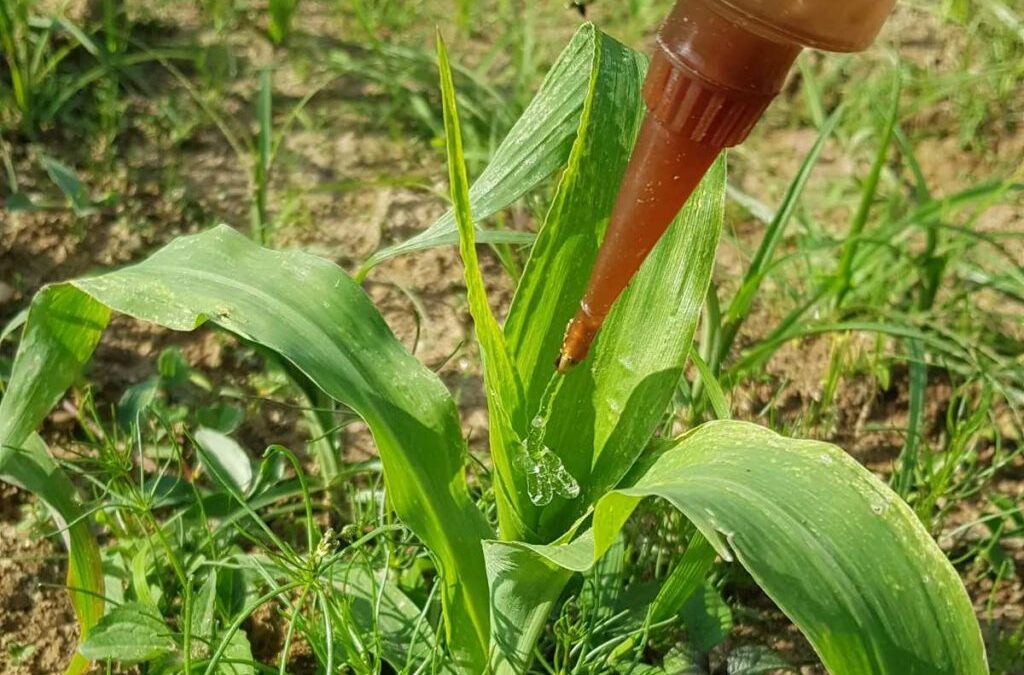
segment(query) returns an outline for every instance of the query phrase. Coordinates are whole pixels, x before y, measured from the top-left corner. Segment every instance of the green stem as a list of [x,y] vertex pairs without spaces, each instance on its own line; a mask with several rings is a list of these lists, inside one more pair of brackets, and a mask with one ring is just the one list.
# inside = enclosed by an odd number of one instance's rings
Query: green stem
[[704,581],[716,557],[716,551],[704,536],[698,530],[692,537],[681,559],[661,588],[646,617],[646,624],[651,625],[660,623],[676,615],[686,602]]
[[235,632],[240,629],[242,624],[254,611],[267,602],[292,590],[305,585],[307,581],[295,581],[277,589],[270,591],[259,597],[251,603],[240,613],[226,630],[216,650],[211,657],[204,672],[204,675],[213,675],[217,670],[217,666],[228,646]]
[[303,591],[295,607],[289,620],[284,642],[280,656],[279,667],[279,675],[286,675],[286,668],[288,664],[288,658],[290,651],[299,614],[309,593],[309,589],[307,586]]

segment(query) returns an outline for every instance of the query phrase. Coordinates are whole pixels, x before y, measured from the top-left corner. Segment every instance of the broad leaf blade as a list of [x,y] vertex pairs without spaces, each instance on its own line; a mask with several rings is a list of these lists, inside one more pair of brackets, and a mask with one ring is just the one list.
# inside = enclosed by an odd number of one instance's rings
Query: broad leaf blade
[[576,310],[610,215],[642,115],[640,92],[645,71],[645,58],[598,31],[594,43],[588,87],[574,144],[550,210],[539,232],[510,309],[505,332],[526,390],[528,407],[536,405],[552,371],[566,323]]
[[214,636],[217,583],[217,567],[211,567],[207,573],[207,576],[194,597],[191,609],[191,619],[189,627],[192,636],[199,639],[203,645],[210,644]]
[[[260,247],[225,226],[197,235],[179,238],[142,263],[115,272],[53,288],[77,298],[67,308],[68,321],[86,321],[90,307],[107,317],[107,308],[177,330],[191,330],[208,320],[275,352],[295,366],[333,398],[351,407],[367,421],[380,451],[390,501],[403,521],[427,544],[436,557],[444,583],[442,595],[450,641],[458,662],[472,667],[485,659],[478,637],[487,627],[486,579],[479,539],[492,535],[489,525],[469,496],[463,469],[465,448],[454,403],[441,381],[401,346],[363,291],[335,265],[307,254],[274,252]],[[24,344],[24,374],[16,364],[11,386],[18,377],[32,381],[29,371],[53,373],[52,365],[65,358],[59,344]],[[31,429],[40,419],[0,416],[0,428]],[[49,386],[47,404],[52,405],[69,380]]]
[[704,582],[697,591],[691,594],[681,609],[683,624],[686,627],[689,645],[701,652],[708,652],[727,637],[733,628],[732,612],[717,589]]
[[[492,657],[490,670],[497,675],[509,675],[527,672],[537,638],[545,626],[555,604],[574,571],[514,542],[488,541],[484,545],[488,579],[490,584],[491,634]],[[588,562],[586,549],[582,549],[581,568]]]
[[[99,548],[90,529],[90,523],[75,500],[76,489],[50,457],[41,438],[32,433],[78,375],[109,320],[109,311],[98,303],[82,297],[76,290],[58,286],[44,289],[37,295],[29,312],[9,384],[0,405],[0,479],[27,489],[48,506],[61,530],[69,554],[67,580],[71,599],[84,639],[103,614],[104,583]],[[85,659],[76,653],[66,673],[82,673],[89,667]]]
[[[598,31],[595,37],[587,93],[573,147],[550,210],[535,243],[512,304],[505,327],[506,338],[524,388],[526,418],[538,410],[542,394],[554,370],[553,365],[566,324],[578,305],[613,205],[642,114],[640,94],[645,67],[645,58]],[[545,430],[545,443],[557,454],[582,488],[587,490],[591,465],[594,413],[591,400],[594,385],[586,368],[571,374],[562,389]],[[586,492],[569,504],[559,498],[542,510],[551,523],[542,528],[540,509],[526,505],[526,524],[538,534],[532,541],[550,541],[561,534],[572,520],[563,514],[583,511],[589,498]],[[572,401],[572,406],[559,405],[559,401]]]
[[153,609],[137,603],[127,603],[116,608],[102,618],[91,634],[80,647],[80,652],[88,658],[95,660],[109,660],[125,663],[135,663],[153,660],[175,650],[176,644],[170,629],[159,616],[154,614]]
[[34,299],[26,320],[26,324],[6,393],[0,404],[0,472],[4,469],[5,459],[18,450],[56,404],[78,374],[95,347],[109,319],[110,311],[101,304],[83,297],[79,292],[65,286],[51,286],[40,291]]
[[255,675],[256,671],[250,643],[245,631],[239,630],[231,634],[226,648],[221,659],[217,665],[216,675]]
[[[593,65],[595,42],[599,34],[590,23],[580,28],[551,69],[536,95],[495,152],[491,161],[470,189],[470,203],[477,218],[483,219],[510,205],[564,165],[573,143],[588,90],[588,78]],[[449,210],[425,231],[409,240],[377,252],[364,264],[364,271],[392,257],[438,246],[458,244],[459,240],[454,210]],[[534,239],[531,233],[492,231],[478,231],[477,239],[481,243],[528,243]]]
[[[60,531],[68,556],[68,566],[66,580],[69,595],[83,638],[88,637],[104,611],[104,580],[100,550],[91,529],[91,522],[75,499],[76,488],[51,458],[41,437],[33,433],[25,445],[25,450],[10,457],[0,476],[0,480],[19,486],[34,495],[46,505]],[[90,671],[88,659],[76,652],[65,670],[65,675],[76,675]]]
[[596,411],[593,455],[592,494],[600,495],[617,484],[633,464],[657,427],[672,396],[687,359],[709,286],[724,217],[726,164],[724,154],[712,166],[670,229],[654,249],[613,310],[595,344],[591,372],[594,382],[592,397]]
[[225,483],[232,487],[234,493],[245,495],[252,486],[254,479],[254,469],[249,454],[231,437],[208,428],[199,428],[194,435],[198,446],[200,462],[206,471],[211,474],[217,483]]
[[[735,558],[805,634],[833,675],[973,675],[987,672],[981,635],[969,598],[956,572],[907,505],[898,496],[846,453],[828,443],[788,439],[749,423],[720,421],[698,427],[658,458],[632,487],[611,493],[598,503],[594,517],[595,528],[567,546],[529,546],[546,564],[585,571],[610,545],[639,500],[654,495],[668,500],[692,521],[723,557]],[[514,578],[519,570],[504,569],[504,578]],[[502,580],[491,578],[492,588]]]

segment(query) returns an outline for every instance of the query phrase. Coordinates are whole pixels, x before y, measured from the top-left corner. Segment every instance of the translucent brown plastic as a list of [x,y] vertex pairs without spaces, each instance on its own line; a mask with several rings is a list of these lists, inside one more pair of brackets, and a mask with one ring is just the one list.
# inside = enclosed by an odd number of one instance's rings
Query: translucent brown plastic
[[648,111],[625,174],[609,224],[577,315],[568,326],[557,366],[562,373],[583,360],[611,308],[723,148],[742,143],[786,80],[787,73],[804,45],[836,50],[854,50],[868,46],[887,16],[895,0],[680,0],[663,23],[643,92]]
[[720,10],[748,29],[772,39],[830,51],[859,51],[868,47],[877,35],[895,4],[895,0],[716,0]]
[[[694,141],[684,134],[672,133],[650,115],[639,136],[591,276],[590,282],[579,310],[569,326],[557,368],[564,372],[586,357],[591,343],[614,303],[654,246],[663,234],[719,152],[719,148]],[[673,198],[664,198],[662,193],[669,193]]]

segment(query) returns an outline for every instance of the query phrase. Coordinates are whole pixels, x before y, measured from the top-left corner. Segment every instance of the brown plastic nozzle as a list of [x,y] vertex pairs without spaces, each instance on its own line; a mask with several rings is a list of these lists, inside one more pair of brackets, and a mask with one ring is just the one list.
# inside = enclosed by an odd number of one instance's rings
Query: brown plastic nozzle
[[781,87],[803,44],[841,51],[860,49],[871,42],[895,0],[807,0],[797,3],[774,0],[680,0],[662,25],[655,53],[644,84],[643,94],[648,112],[638,137],[580,308],[567,329],[556,368],[563,373],[584,359],[608,312],[723,148],[742,143]]

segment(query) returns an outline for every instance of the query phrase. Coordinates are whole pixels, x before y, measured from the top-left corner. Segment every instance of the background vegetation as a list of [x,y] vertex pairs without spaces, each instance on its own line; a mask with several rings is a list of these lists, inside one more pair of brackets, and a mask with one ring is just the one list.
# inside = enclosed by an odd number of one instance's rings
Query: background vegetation
[[[700,355],[723,389],[708,392],[692,368],[661,425],[666,436],[714,416],[714,404],[787,434],[839,443],[903,494],[961,573],[984,630],[993,673],[1024,672],[1024,461],[1020,458],[1024,269],[1024,174],[1024,12],[1000,0],[902,3],[875,47],[857,57],[804,53],[787,89],[745,145],[731,153],[726,230],[700,336]],[[304,248],[366,274],[365,287],[399,338],[455,390],[471,448],[486,448],[485,403],[458,253],[442,247],[362,267],[374,252],[409,238],[444,212],[447,188],[433,27],[450,41],[470,175],[478,175],[581,20],[578,9],[553,2],[434,0],[64,2],[5,1],[0,7],[0,176],[0,326],[0,384],[8,377],[23,310],[40,286],[141,258],[174,236],[224,222],[275,248]],[[427,555],[383,501],[380,468],[364,425],[347,411],[326,413],[316,394],[298,390],[261,350],[222,333],[170,334],[121,319],[115,321],[87,373],[48,420],[43,435],[76,480],[100,526],[108,597],[161,609],[135,622],[153,630],[150,658],[176,647],[153,625],[190,625],[198,643],[183,650],[203,659],[232,619],[245,633],[227,645],[239,670],[313,672],[331,657],[357,672],[378,671],[354,628],[384,602],[430,607],[438,592]],[[578,588],[543,638],[539,672],[580,672],[642,661],[694,660],[712,672],[762,672],[786,666],[819,673],[813,652],[740,568],[718,562],[710,585],[651,640],[611,641],[629,630],[629,600],[655,588],[687,550],[679,515],[652,504],[635,517],[611,556]],[[75,620],[65,597],[62,551],[46,513],[22,492],[0,486],[0,671],[16,673],[60,671],[75,647]],[[668,1],[595,1],[587,16],[623,43],[648,50]],[[503,317],[525,260],[521,247],[499,244],[480,251],[491,302]],[[551,185],[485,222],[508,233],[532,232],[547,210]],[[364,570],[384,565],[406,595],[382,599]],[[197,492],[210,504],[202,520],[186,522],[181,512]],[[474,470],[474,496],[492,500],[488,469]],[[429,663],[433,643],[425,637],[408,671]],[[252,495],[255,514],[238,512],[232,490]],[[621,601],[593,598],[596,588],[629,589]],[[344,594],[316,594],[326,572]],[[299,482],[292,460],[326,481]],[[325,535],[314,547],[307,525]],[[278,584],[282,568],[298,585]]]

